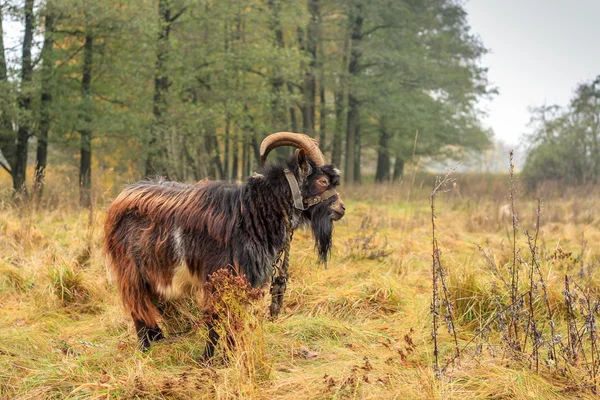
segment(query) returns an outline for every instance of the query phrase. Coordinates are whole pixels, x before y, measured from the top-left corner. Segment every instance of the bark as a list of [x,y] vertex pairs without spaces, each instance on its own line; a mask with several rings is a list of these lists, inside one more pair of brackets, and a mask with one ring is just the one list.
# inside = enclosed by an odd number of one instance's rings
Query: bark
[[317,47],[319,32],[320,6],[319,0],[309,0],[308,8],[309,6],[310,20],[307,28],[306,37],[306,41],[303,46],[309,59],[309,63],[305,73],[303,85],[303,129],[306,134],[312,137],[315,135],[315,111],[316,85]]
[[327,136],[327,119],[328,113],[326,100],[325,79],[325,54],[323,40],[323,30],[321,13],[319,8],[317,16],[318,16],[317,33],[318,31],[317,37],[318,41],[317,45],[318,53],[319,87],[320,108],[319,113],[319,141],[321,149],[324,151],[329,148],[326,144]]
[[348,82],[347,74],[348,68],[348,58],[350,39],[349,31],[344,37],[341,75],[334,95],[335,105],[335,117],[336,121],[333,141],[332,146],[332,163],[340,167],[341,169],[342,161],[342,149],[343,135],[345,124],[345,105]]
[[145,170],[145,175],[149,176],[157,174],[168,176],[167,165],[167,156],[164,141],[165,122],[167,110],[167,97],[169,85],[169,79],[167,70],[167,66],[169,54],[169,38],[172,21],[171,15],[170,0],[159,0],[159,31],[157,43],[158,47],[155,70],[153,104],[153,112],[154,118],[150,130],[150,139],[148,145],[148,153]]
[[355,142],[356,140],[355,152],[354,175],[354,183],[360,184],[362,183],[361,170],[361,157],[362,151],[361,135],[360,137],[361,129],[360,116],[357,116],[357,120],[355,132],[356,137]]
[[[272,123],[275,130],[283,130],[287,125],[286,116],[286,112],[282,97],[282,93],[284,82],[280,66],[275,65],[271,82],[273,97],[271,104]],[[271,17],[269,22],[269,26],[274,35],[273,39],[276,48],[280,51],[284,49],[284,42],[283,33],[280,16],[281,6],[279,1],[269,0],[268,2],[268,6],[271,11]]]
[[396,159],[394,165],[394,169],[393,176],[392,178],[394,182],[399,180],[403,177],[404,169],[404,160],[401,156],[397,155],[396,154]]
[[[295,108],[292,104],[289,108],[290,120],[290,127],[292,132],[298,132],[298,121]],[[290,94],[293,94],[293,89],[291,85],[288,85],[288,90]]]
[[255,163],[258,166],[260,166],[260,147],[255,133],[252,136],[252,147],[254,155]]
[[34,191],[36,199],[39,201],[43,192],[47,162],[48,135],[50,128],[50,108],[52,101],[52,93],[51,88],[52,84],[53,64],[52,58],[54,29],[54,16],[48,4],[45,19],[45,25],[44,42],[42,50],[41,90],[40,116],[34,181]]
[[[285,48],[283,33],[280,16],[280,1],[276,0],[269,0],[268,5],[271,10],[272,16],[270,23],[270,28],[274,33],[274,38],[276,46],[279,50]],[[289,115],[289,127],[284,115],[281,118],[281,123],[293,132],[298,132],[298,127],[296,111],[293,105],[290,105],[288,109]],[[279,70],[276,67],[272,83],[274,93],[280,93],[284,82]],[[289,81],[286,85],[290,95],[293,95],[293,88]],[[275,130],[281,130],[276,125]]]
[[341,167],[342,159],[342,143],[343,139],[344,117],[344,93],[343,88],[338,88],[334,94],[335,104],[335,117],[336,121],[333,141],[332,144],[332,163],[337,166]]
[[198,159],[195,158],[190,154],[189,149],[193,146],[188,146],[186,143],[182,148],[183,154],[187,162],[188,166],[192,173],[193,177],[196,182],[200,180],[202,177],[199,166]]
[[79,178],[80,198],[79,202],[81,207],[91,207],[92,203],[91,189],[92,183],[91,179],[92,135],[92,110],[91,87],[92,75],[93,53],[93,37],[90,33],[85,36],[83,69],[81,89],[82,103],[79,115],[79,123],[80,125],[79,132],[81,136],[80,151],[80,165]]
[[230,139],[231,121],[231,117],[228,112],[226,116],[225,126],[224,149],[223,172],[222,179],[226,179],[229,175]]
[[346,152],[345,175],[346,183],[353,183],[355,175],[356,152],[357,144],[357,133],[359,129],[360,108],[359,107],[359,102],[354,95],[349,94],[348,99],[349,108],[348,108],[346,132]]
[[250,161],[249,152],[249,146],[248,141],[246,137],[243,138],[242,153],[242,179],[243,179],[249,175],[249,159]]
[[209,157],[209,161],[208,172],[209,177],[214,178],[226,179],[221,161],[218,143],[218,140],[214,131],[214,127],[212,123],[205,135],[204,142],[205,140],[205,150]]
[[[356,181],[356,177],[360,175],[360,155],[356,155],[360,150],[360,102],[350,86],[349,85],[348,102],[348,110],[346,130],[346,154],[345,177],[347,183],[352,183]],[[359,46],[362,35],[362,26],[363,22],[362,9],[362,3],[357,3],[354,8],[351,15],[350,44],[351,48],[350,61],[348,67],[349,78],[358,76],[359,72],[359,61],[362,54]]]
[[[0,167],[10,174],[12,177],[15,156],[16,152],[14,131],[13,130],[10,116],[8,112],[8,108],[5,104],[0,110]],[[1,5],[0,8],[0,86],[4,87],[8,82],[7,67],[4,48],[3,35],[3,10]]]
[[231,181],[235,182],[238,178],[238,167],[239,157],[238,153],[239,143],[239,136],[234,134],[234,138],[232,148],[232,162],[231,177]]
[[375,181],[381,183],[389,181],[390,176],[390,159],[388,147],[388,134],[384,126],[380,126],[379,137],[378,152]]
[[[249,111],[248,104],[244,104],[244,111],[249,121],[249,125],[244,127],[244,131],[248,131],[250,134],[250,139],[249,146],[252,148],[248,149],[253,151],[254,158],[256,165],[260,165],[260,147],[257,138],[257,134],[255,121]],[[250,166],[252,164],[251,159],[253,158],[249,157]]]
[[[327,118],[327,108],[326,101],[325,90],[324,86],[320,86],[320,111],[319,134],[319,143],[321,148],[325,152],[326,146]],[[320,81],[323,82],[323,80]],[[323,85],[323,83],[320,84]]]
[[31,134],[30,112],[31,110],[31,85],[33,72],[33,68],[31,54],[34,27],[33,0],[25,0],[25,28],[22,53],[21,90],[19,96],[18,103],[20,112],[19,125],[17,136],[15,162],[13,170],[13,187],[16,193],[26,194],[26,172],[28,149],[28,141]]

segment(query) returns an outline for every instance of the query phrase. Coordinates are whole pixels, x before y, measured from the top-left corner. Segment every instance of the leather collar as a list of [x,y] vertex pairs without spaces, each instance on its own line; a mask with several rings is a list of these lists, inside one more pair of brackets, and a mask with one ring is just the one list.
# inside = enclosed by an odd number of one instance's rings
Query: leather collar
[[292,193],[295,208],[301,210],[306,210],[309,208],[338,194],[336,190],[332,188],[326,191],[321,194],[307,199],[303,199],[300,190],[298,183],[294,175],[290,170],[286,168],[284,172]]

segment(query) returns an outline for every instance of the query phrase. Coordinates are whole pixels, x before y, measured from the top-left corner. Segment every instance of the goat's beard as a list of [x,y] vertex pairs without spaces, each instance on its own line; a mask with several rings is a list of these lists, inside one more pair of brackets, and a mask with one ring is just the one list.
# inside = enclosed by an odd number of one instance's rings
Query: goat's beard
[[315,246],[320,261],[326,263],[331,252],[333,231],[333,221],[330,216],[331,210],[326,206],[314,210],[311,216],[311,225],[313,236],[315,240]]

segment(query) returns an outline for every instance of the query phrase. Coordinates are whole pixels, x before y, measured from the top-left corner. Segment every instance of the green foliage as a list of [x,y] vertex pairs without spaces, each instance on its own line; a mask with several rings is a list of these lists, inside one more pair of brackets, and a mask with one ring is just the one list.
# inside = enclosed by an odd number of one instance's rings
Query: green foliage
[[567,184],[586,184],[596,182],[600,177],[600,76],[593,81],[580,84],[575,91],[574,96],[569,105],[564,108],[557,106],[542,106],[532,110],[531,125],[534,131],[528,136],[531,145],[523,173],[525,181],[530,188],[535,187],[544,181],[561,181]]
[[[356,153],[371,148],[381,150],[384,157],[405,160],[412,153],[415,131],[419,131],[418,154],[444,156],[466,149],[481,149],[489,143],[489,133],[482,130],[475,104],[480,97],[493,93],[479,60],[486,50],[469,28],[463,6],[453,0],[417,1],[316,0],[297,2],[274,0],[177,0],[168,2],[170,20],[166,22],[159,12],[158,0],[123,1],[44,0],[35,9],[36,33],[45,32],[44,15],[55,14],[54,47],[43,59],[51,61],[50,99],[49,165],[78,165],[82,129],[92,132],[93,168],[101,172],[111,170],[128,180],[140,178],[149,159],[158,153],[162,161],[154,172],[180,180],[197,180],[207,176],[236,180],[257,168],[257,144],[269,133],[286,130],[312,131],[310,120],[325,152],[332,150],[333,126],[341,133],[346,128],[348,93],[358,99],[361,108]],[[26,118],[38,136],[44,76],[42,63],[37,63],[31,85],[22,87],[17,69],[11,72],[10,79],[0,82],[0,114],[9,122],[0,124],[0,149],[9,161],[13,160],[15,132],[10,128]],[[82,96],[83,48],[86,35],[93,37],[91,97]],[[23,90],[32,92],[32,115],[19,115],[17,97]],[[352,20],[362,18],[361,34],[350,41]],[[360,55],[352,76],[348,75],[350,53]],[[21,4],[11,9],[16,18],[22,18]],[[167,83],[158,96],[157,81],[165,78]],[[34,43],[34,55],[41,50],[41,43]],[[340,101],[334,114],[334,92]],[[384,146],[379,140],[380,134],[388,138]],[[168,24],[168,38],[163,35]]]

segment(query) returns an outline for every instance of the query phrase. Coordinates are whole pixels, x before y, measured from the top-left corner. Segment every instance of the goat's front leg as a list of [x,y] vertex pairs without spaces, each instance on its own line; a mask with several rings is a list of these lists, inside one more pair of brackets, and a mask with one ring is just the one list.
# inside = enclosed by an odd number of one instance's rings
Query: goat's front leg
[[[205,349],[203,354],[202,359],[207,362],[211,360],[214,355],[215,349],[220,338],[219,334],[215,328],[218,321],[218,316],[215,314],[211,315],[207,315],[208,339],[206,342]],[[234,337],[231,333],[227,333],[226,336],[227,344],[229,351],[233,351],[236,346],[236,342]]]
[[208,340],[206,341],[205,348],[202,358],[205,361],[210,361],[214,355],[215,348],[217,344],[219,339],[219,335],[215,328],[218,317],[216,314],[209,315],[207,312],[205,316],[208,330]]

